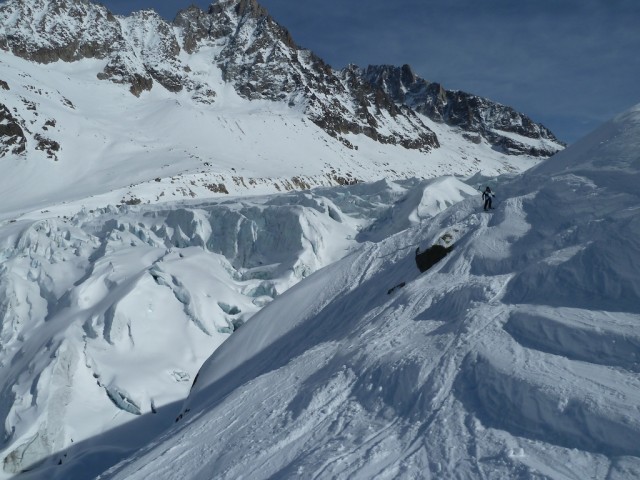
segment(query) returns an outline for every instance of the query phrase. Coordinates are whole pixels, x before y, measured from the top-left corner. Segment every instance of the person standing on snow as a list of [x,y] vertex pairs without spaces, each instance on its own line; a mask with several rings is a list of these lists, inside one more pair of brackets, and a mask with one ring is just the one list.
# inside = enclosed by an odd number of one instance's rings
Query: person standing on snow
[[492,198],[494,195],[491,190],[489,186],[487,186],[485,190],[482,194],[482,198],[484,202],[484,210],[486,211],[490,209],[492,209]]

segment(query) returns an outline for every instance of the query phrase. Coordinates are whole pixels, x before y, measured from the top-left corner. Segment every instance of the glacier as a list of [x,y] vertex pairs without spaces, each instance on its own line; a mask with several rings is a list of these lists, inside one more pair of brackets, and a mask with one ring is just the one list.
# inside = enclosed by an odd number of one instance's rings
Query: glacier
[[[2,413],[5,426],[4,471],[11,473],[22,471],[53,454],[60,462],[67,448],[130,422],[135,416],[157,415],[154,429],[167,424],[171,404],[184,400],[202,362],[257,312],[302,279],[345,256],[358,245],[398,224],[398,229],[423,222],[460,199],[475,195],[475,190],[454,177],[429,180],[387,181],[268,196],[145,205],[110,206],[95,210],[84,209],[71,216],[3,222],[0,228],[0,290],[2,322]],[[100,450],[125,448],[108,442]],[[443,200],[437,206],[432,198]]]

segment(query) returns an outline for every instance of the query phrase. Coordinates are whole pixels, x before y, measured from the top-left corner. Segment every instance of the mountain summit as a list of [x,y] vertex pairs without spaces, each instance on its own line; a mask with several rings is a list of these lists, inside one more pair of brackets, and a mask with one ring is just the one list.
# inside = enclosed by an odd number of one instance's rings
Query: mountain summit
[[[361,72],[363,78],[389,95],[395,102],[405,105],[437,122],[442,122],[459,128],[475,141],[486,140],[496,148],[513,155],[524,154],[543,157],[552,155],[558,151],[559,141],[547,128],[534,122],[528,117],[511,108],[481,97],[460,91],[447,90],[440,84],[426,81],[414,73],[408,64],[401,67],[387,66],[369,66]],[[521,141],[518,136],[540,143],[534,144]]]
[[[416,114],[442,110],[442,104],[431,107],[407,101],[397,95],[399,87],[379,78],[389,79],[397,75],[371,67],[364,72],[352,67],[335,71],[310,51],[298,47],[287,30],[281,26],[255,0],[220,0],[204,11],[194,6],[178,13],[172,25],[152,11],[137,12],[129,17],[115,17],[105,7],[83,0],[7,0],[0,7],[0,48],[31,61],[45,64],[58,61],[73,62],[89,58],[107,60],[97,78],[127,85],[134,96],[150,90],[156,82],[171,92],[189,91],[193,99],[207,103],[215,102],[216,88],[209,80],[197,74],[184,58],[209,49],[214,63],[221,69],[223,81],[232,85],[240,96],[250,100],[263,99],[283,103],[302,112],[317,125],[349,147],[353,146],[346,136],[350,134],[363,134],[383,144],[395,144],[427,152],[440,146],[436,133]],[[493,105],[473,100],[471,96],[446,94],[449,107],[445,115],[449,122],[470,131],[477,131],[507,153],[547,156],[562,147],[552,136],[547,136],[546,148],[525,148],[516,141],[507,142],[507,137],[492,133],[498,127],[532,138],[531,129],[546,130],[512,111],[509,116],[500,114],[500,125],[484,124],[485,110]],[[473,120],[468,126],[455,118],[463,108]],[[414,79],[413,84],[400,86],[411,91],[422,89],[424,85]],[[514,126],[526,119],[525,128],[518,131]]]

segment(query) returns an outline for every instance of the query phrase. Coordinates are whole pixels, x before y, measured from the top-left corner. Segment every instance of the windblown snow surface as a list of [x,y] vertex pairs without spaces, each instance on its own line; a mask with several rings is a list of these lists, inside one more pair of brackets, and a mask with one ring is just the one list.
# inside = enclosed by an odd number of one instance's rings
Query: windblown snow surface
[[[104,479],[315,478],[412,478],[631,479],[640,477],[640,203],[640,105],[607,124],[582,141],[519,177],[496,182],[497,200],[494,212],[482,213],[478,196],[469,197],[421,222],[403,223],[416,209],[407,207],[414,190],[367,231],[349,255],[302,280],[251,318],[203,364],[177,423],[153,443],[99,477]],[[448,239],[456,244],[453,252],[426,273],[418,274],[413,251]],[[405,228],[392,235],[375,236],[392,223]],[[48,478],[65,478],[71,470],[50,469]]]

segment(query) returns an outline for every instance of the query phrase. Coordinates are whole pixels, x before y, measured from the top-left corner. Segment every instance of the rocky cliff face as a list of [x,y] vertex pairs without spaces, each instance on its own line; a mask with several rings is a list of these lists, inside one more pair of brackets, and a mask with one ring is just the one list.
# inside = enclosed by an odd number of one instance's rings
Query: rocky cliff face
[[[419,78],[407,67],[370,67],[364,71],[353,67],[335,71],[312,52],[298,47],[287,30],[278,24],[256,0],[219,0],[204,11],[194,6],[179,12],[172,25],[152,11],[140,11],[128,17],[113,16],[105,7],[83,0],[8,0],[0,5],[0,48],[33,62],[46,63],[60,61],[71,62],[86,58],[100,59],[106,61],[97,78],[129,86],[132,94],[139,96],[157,84],[171,92],[189,92],[193,99],[202,103],[215,103],[216,90],[207,77],[191,70],[183,60],[207,49],[211,63],[220,69],[224,81],[232,85],[240,96],[251,100],[260,99],[284,103],[303,112],[310,120],[347,146],[355,149],[347,137],[351,134],[363,134],[379,142],[425,151],[439,147],[438,137],[421,119],[417,111],[436,121],[458,126],[474,140],[487,139],[494,147],[507,153],[548,156],[560,147],[548,130],[509,108],[469,94],[444,90],[441,86]],[[528,145],[509,137],[505,132],[548,141],[548,146]]]
[[[142,11],[125,18],[113,16],[105,7],[82,0],[13,0],[0,5],[0,48],[11,51],[14,55],[39,63],[49,63],[59,61],[71,62],[87,58],[106,59],[107,63],[98,78],[128,85],[134,95],[139,96],[143,91],[151,89],[155,80],[170,91],[179,91],[186,87],[189,91],[207,90],[200,83],[189,78],[177,57],[181,50],[172,27],[153,11]],[[205,97],[211,97],[213,93],[209,92]],[[199,91],[198,96],[204,95]]]
[[[528,117],[507,106],[502,105],[484,98],[464,92],[448,90],[438,83],[429,82],[416,75],[408,64],[401,67],[389,66],[371,66],[361,71],[362,78],[375,87],[380,88],[398,104],[405,105],[435,121],[458,127],[468,134],[469,138],[479,141],[483,138],[496,148],[508,154],[526,154],[534,156],[549,156],[561,149],[562,145],[552,133],[542,125],[534,122]],[[509,133],[539,141],[537,145],[511,138]]]
[[19,154],[23,153],[25,151],[26,139],[20,123],[6,106],[0,103],[0,157],[1,157],[8,153]]
[[60,60],[70,62],[84,58],[106,58],[122,41],[122,34],[119,22],[105,7],[89,3],[85,0],[27,0],[25,1],[9,1],[0,5],[0,47],[13,53],[18,56],[40,63],[48,63]]
[[330,134],[348,144],[343,134],[364,134],[382,143],[400,144],[407,148],[428,149],[438,146],[437,138],[410,109],[399,109],[381,92],[351,72],[335,71],[312,52],[298,47],[287,30],[281,26],[254,0],[222,0],[211,6],[206,13],[195,7],[180,12],[174,22],[180,28],[184,49],[190,53],[204,46],[217,46],[220,50],[216,60],[226,81],[233,84],[240,95],[249,99],[263,99],[285,102],[294,107],[299,107],[318,125]]

